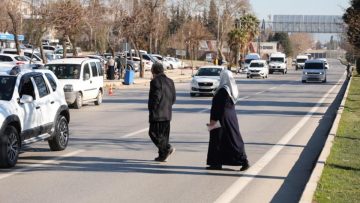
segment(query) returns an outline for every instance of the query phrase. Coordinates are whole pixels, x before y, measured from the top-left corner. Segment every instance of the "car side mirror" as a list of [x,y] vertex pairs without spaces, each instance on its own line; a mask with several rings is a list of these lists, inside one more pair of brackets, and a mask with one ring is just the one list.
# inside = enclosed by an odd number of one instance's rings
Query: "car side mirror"
[[29,95],[25,95],[25,94],[21,97],[20,102],[20,104],[31,103],[33,102],[33,97]]
[[88,73],[86,73],[84,77],[84,80],[89,80],[90,78],[90,74]]

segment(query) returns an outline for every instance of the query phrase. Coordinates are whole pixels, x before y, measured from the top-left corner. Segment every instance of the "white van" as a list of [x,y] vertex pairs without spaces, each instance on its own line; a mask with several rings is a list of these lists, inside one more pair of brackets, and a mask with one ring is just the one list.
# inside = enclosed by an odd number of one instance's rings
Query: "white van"
[[94,102],[96,106],[101,104],[104,91],[103,86],[103,71],[100,60],[96,59],[84,58],[67,58],[65,59],[54,60],[45,65],[45,69],[46,68],[54,72],[54,73],[62,84],[65,94],[65,98],[68,105],[71,105],[78,109],[82,107],[83,103],[88,102]]
[[286,55],[283,53],[274,53],[270,55],[269,60],[269,74],[271,74],[275,72],[280,72],[284,74],[288,73],[287,72],[287,66]]
[[305,64],[305,61],[309,59],[307,55],[299,55],[296,57],[296,61],[295,68],[296,70],[301,69],[303,69]]

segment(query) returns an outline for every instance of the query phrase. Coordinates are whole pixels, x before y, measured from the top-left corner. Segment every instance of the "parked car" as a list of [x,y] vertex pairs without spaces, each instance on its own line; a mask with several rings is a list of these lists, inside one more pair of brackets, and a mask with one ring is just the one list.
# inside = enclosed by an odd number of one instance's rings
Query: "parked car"
[[15,166],[17,162],[21,147],[27,144],[42,140],[47,140],[51,151],[57,151],[63,150],[67,147],[69,136],[69,129],[68,124],[70,120],[70,114],[64,96],[64,92],[60,83],[56,77],[51,71],[45,70],[38,70],[24,69],[17,67],[5,69],[0,69],[0,121],[1,125],[0,134],[0,144],[1,148],[0,153],[0,167],[7,168]]
[[[60,49],[57,49],[53,52],[56,54],[63,55],[64,51],[64,49],[62,48],[58,48]],[[66,51],[66,56],[73,56],[73,49],[69,48],[67,48]],[[78,55],[78,56],[82,56],[82,51],[80,47],[76,47],[76,48]]]
[[302,83],[304,83],[310,81],[319,81],[325,83],[327,80],[327,70],[325,66],[325,64],[323,60],[307,60],[305,63],[305,64],[302,75]]
[[[32,62],[33,63],[39,64],[43,64],[43,59],[42,61],[41,55],[38,51],[30,49],[22,49],[23,55],[29,58]],[[17,54],[17,50],[15,49],[10,49],[6,48],[8,49],[2,49],[1,53],[8,54],[18,55]]]
[[224,71],[224,66],[204,66],[199,68],[197,72],[193,77],[191,81],[190,90],[190,96],[195,96],[198,94],[200,95],[209,94],[213,95],[218,87],[219,86],[220,78],[220,74],[223,69]]
[[158,60],[158,62],[159,62],[163,65],[164,69],[171,69],[171,65],[163,56],[156,54],[151,54],[152,57]]
[[97,105],[101,105],[104,91],[103,84],[103,77],[104,73],[100,62],[98,59],[82,58],[65,58],[67,59],[54,60],[45,65],[45,68],[53,71],[61,83],[65,93],[65,98],[68,105],[72,105],[75,109],[80,109],[84,103],[94,102],[96,106]]
[[181,63],[178,59],[171,57],[165,57],[165,58],[170,64],[171,69],[177,69],[181,67]]
[[264,78],[268,78],[269,70],[269,68],[266,61],[264,60],[252,60],[249,65],[248,67],[247,78],[260,77]]
[[39,64],[30,64],[30,60],[28,57],[24,56],[15,55],[11,54],[0,54],[0,65],[4,65],[13,67],[15,66],[19,66],[27,68],[35,68],[33,69],[39,68],[43,65]]

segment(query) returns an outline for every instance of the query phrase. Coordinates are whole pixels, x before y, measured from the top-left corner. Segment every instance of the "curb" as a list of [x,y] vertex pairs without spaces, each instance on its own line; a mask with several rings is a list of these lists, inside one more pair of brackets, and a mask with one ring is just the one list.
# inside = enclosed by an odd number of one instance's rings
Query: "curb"
[[299,202],[302,203],[313,203],[313,197],[317,188],[318,183],[322,174],[327,158],[330,154],[333,143],[334,138],[335,138],[344,108],[345,104],[351,84],[352,78],[351,78],[347,85],[347,87],[345,93],[338,110],[334,121],[331,129],[322,151],[319,157],[313,170],[309,180],[306,185],[300,200]]

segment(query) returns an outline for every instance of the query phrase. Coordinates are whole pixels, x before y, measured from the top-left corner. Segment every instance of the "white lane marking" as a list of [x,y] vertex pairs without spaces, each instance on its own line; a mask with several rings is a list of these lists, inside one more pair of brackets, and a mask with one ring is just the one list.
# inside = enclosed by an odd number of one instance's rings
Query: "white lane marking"
[[37,164],[27,166],[26,168],[16,169],[8,173],[0,175],[0,180],[7,178],[14,175],[19,174],[26,171],[30,170],[32,168],[36,168],[45,166],[46,164],[50,164],[55,163],[55,162],[64,158],[73,156],[78,154],[86,150],[77,150],[57,157],[56,158],[44,161],[41,162]]
[[324,101],[325,101],[338,85],[340,83],[341,79],[340,79],[337,84],[332,87],[317,103],[293,128],[274,146],[262,157],[252,166],[250,168],[246,173],[247,177],[240,177],[222,194],[216,199],[215,203],[228,203],[234,200],[238,194],[242,192],[242,191],[255,177],[257,175],[270,163],[285,146],[299,131],[319,108]]
[[120,138],[126,138],[131,137],[138,134],[145,132],[149,130],[149,128],[146,128],[139,130],[125,135]]

